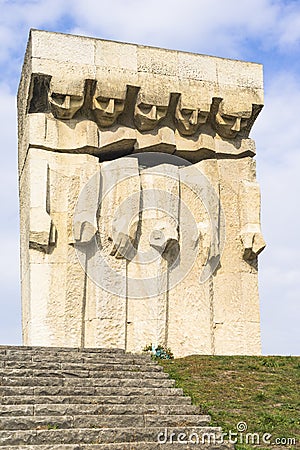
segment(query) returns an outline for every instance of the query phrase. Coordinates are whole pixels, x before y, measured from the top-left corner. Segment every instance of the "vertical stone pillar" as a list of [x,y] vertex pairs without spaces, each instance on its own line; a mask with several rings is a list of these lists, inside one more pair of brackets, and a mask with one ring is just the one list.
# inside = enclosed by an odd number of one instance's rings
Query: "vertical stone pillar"
[[131,351],[140,351],[140,342],[168,345],[169,307],[169,271],[173,259],[177,257],[179,241],[179,172],[177,167],[169,164],[165,164],[141,170],[140,174],[141,180],[141,212],[140,219],[141,223],[137,254],[128,264],[128,290],[127,349]]

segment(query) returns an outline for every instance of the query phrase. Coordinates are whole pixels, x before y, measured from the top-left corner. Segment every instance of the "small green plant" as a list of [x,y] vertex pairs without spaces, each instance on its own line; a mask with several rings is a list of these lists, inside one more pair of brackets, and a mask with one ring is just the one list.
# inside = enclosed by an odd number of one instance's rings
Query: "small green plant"
[[48,430],[54,430],[59,429],[59,426],[56,424],[48,424],[47,427]]
[[146,352],[151,354],[154,358],[170,360],[170,359],[174,359],[174,356],[170,348],[160,345],[155,346],[155,345],[151,343],[151,344],[144,347],[143,352]]

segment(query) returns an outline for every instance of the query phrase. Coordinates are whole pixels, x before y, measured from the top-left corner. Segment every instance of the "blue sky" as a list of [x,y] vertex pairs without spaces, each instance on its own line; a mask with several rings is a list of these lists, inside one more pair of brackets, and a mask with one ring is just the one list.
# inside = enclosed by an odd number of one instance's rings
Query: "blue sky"
[[300,190],[300,127],[298,121],[298,113],[300,102],[300,2],[296,0],[181,0],[75,0],[0,1],[0,99],[1,164],[0,168],[1,190],[1,231],[0,235],[2,254],[0,261],[0,344],[21,344],[21,307],[19,277],[19,237],[17,184],[16,92],[29,30],[33,28],[72,33],[213,55],[259,62],[264,65],[265,83],[265,106],[252,131],[252,137],[256,140],[258,177],[262,192],[262,215],[263,233],[268,246],[260,258],[260,292],[263,354],[299,354],[300,340],[299,327],[300,267],[298,259],[300,248],[299,230],[300,226],[299,198]]

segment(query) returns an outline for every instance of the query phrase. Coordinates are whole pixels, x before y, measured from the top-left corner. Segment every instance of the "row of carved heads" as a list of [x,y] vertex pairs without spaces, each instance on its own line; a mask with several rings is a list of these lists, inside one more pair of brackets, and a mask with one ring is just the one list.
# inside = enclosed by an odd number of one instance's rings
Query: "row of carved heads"
[[135,127],[142,132],[149,132],[159,126],[175,126],[182,135],[191,136],[201,131],[201,127],[210,126],[222,137],[228,139],[233,139],[238,136],[247,137],[255,120],[261,109],[261,105],[252,104],[248,110],[236,111],[227,108],[226,102],[221,98],[212,97],[210,104],[204,104],[199,108],[188,108],[182,105],[181,94],[177,93],[170,93],[168,105],[153,104],[145,103],[141,96],[139,87],[127,85],[126,98],[111,98],[97,93],[95,80],[85,80],[85,87],[82,95],[73,95],[54,92],[50,89],[51,77],[47,75],[35,74],[32,77],[28,109],[28,113],[52,113],[54,117],[61,120],[79,119],[77,120],[87,119],[94,120],[101,129],[107,129],[118,123]]

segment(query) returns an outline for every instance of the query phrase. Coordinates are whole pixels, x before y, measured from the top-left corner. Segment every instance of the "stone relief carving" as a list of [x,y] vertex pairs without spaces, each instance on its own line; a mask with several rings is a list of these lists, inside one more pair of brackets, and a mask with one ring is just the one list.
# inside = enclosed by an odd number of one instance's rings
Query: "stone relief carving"
[[148,241],[150,246],[157,251],[160,255],[171,263],[177,257],[180,248],[179,239],[180,222],[179,219],[179,194],[180,188],[179,169],[169,164],[163,164],[156,167],[145,169],[141,172],[144,192],[143,201],[143,206],[145,209],[143,220],[146,220],[149,228],[149,232]]
[[83,190],[80,199],[81,204],[79,205],[80,211],[77,215],[73,225],[74,242],[78,242],[85,243],[90,242],[94,238],[98,231],[97,214],[99,202],[100,194],[100,173],[99,171],[94,174],[91,182],[89,184],[88,188]]
[[146,104],[142,102],[137,102],[135,106],[134,116],[134,120],[137,127],[140,131],[148,131],[152,130],[157,127],[161,120],[164,119],[167,113],[167,106]]
[[119,115],[124,111],[125,101],[121,99],[110,98],[99,96],[93,98],[92,110],[93,110],[95,118],[97,124],[101,127],[107,128],[112,126],[116,122]]
[[240,106],[232,104],[228,104],[221,98],[216,98],[214,104],[214,112],[211,116],[211,122],[212,126],[220,136],[226,139],[232,140],[240,136],[244,138],[248,136],[255,120],[263,105],[248,104],[246,110],[245,105]]
[[[95,121],[100,128],[108,129],[118,123],[118,118],[124,111],[126,102],[132,102],[132,94],[128,97],[128,90],[135,90],[139,88],[127,85],[126,98],[109,97],[101,93],[101,88],[97,87],[95,82],[90,88],[93,92],[87,93],[87,88],[82,95],[75,95],[50,92],[50,76],[34,75],[32,79],[32,94],[30,102],[29,113],[51,111],[54,117],[59,120],[65,120],[74,118],[78,112],[82,110],[84,105],[91,114],[84,113],[78,120],[85,118]],[[236,105],[228,104],[221,98],[212,98],[212,107],[208,104],[200,106],[199,108],[189,107],[182,104],[180,93],[177,97],[176,104],[172,119],[174,125],[182,136],[189,138],[194,136],[199,130],[201,125],[208,124],[223,138],[233,140],[238,137],[247,137],[255,120],[262,106],[249,104],[247,109],[238,109]],[[142,132],[152,131],[158,127],[167,116],[169,105],[147,103],[138,92],[135,102],[132,119],[137,129]],[[91,80],[85,80],[85,85],[87,86]]]
[[252,109],[248,111],[238,111],[240,110],[233,111],[232,108],[226,108],[226,103],[222,100],[219,105],[218,111],[215,116],[213,121],[214,127],[220,136],[229,139],[233,139],[242,131],[246,128],[249,120],[252,114]]
[[242,227],[240,235],[244,250],[244,260],[250,261],[254,259],[262,252],[266,245],[261,231],[260,220],[260,192],[258,183],[252,182],[242,181],[240,185],[241,211],[241,222]]
[[31,194],[31,200],[29,222],[29,247],[47,253],[49,253],[55,244],[56,244],[57,234],[54,224],[50,215],[50,204],[49,185],[49,166],[46,160],[41,162],[37,161],[31,161],[31,170],[30,175],[32,187]]
[[68,119],[72,119],[76,113],[82,106],[84,102],[84,98],[82,94],[82,96],[69,95],[65,95],[57,93],[53,93],[49,96],[49,100],[51,111],[56,118],[64,120]]
[[181,103],[181,99],[180,98],[176,106],[175,115],[175,122],[177,126],[178,131],[183,135],[189,136],[193,135],[198,131],[201,124],[205,124],[207,120],[210,110],[208,104],[204,111],[200,108],[198,109],[186,108],[188,107],[183,107]]
[[139,224],[140,192],[140,181],[138,164],[136,160],[132,158],[122,158],[110,162],[106,162],[101,165],[101,184],[102,188],[101,197],[101,205],[98,222],[101,246],[110,255],[119,258],[132,259],[135,253],[135,248]]

